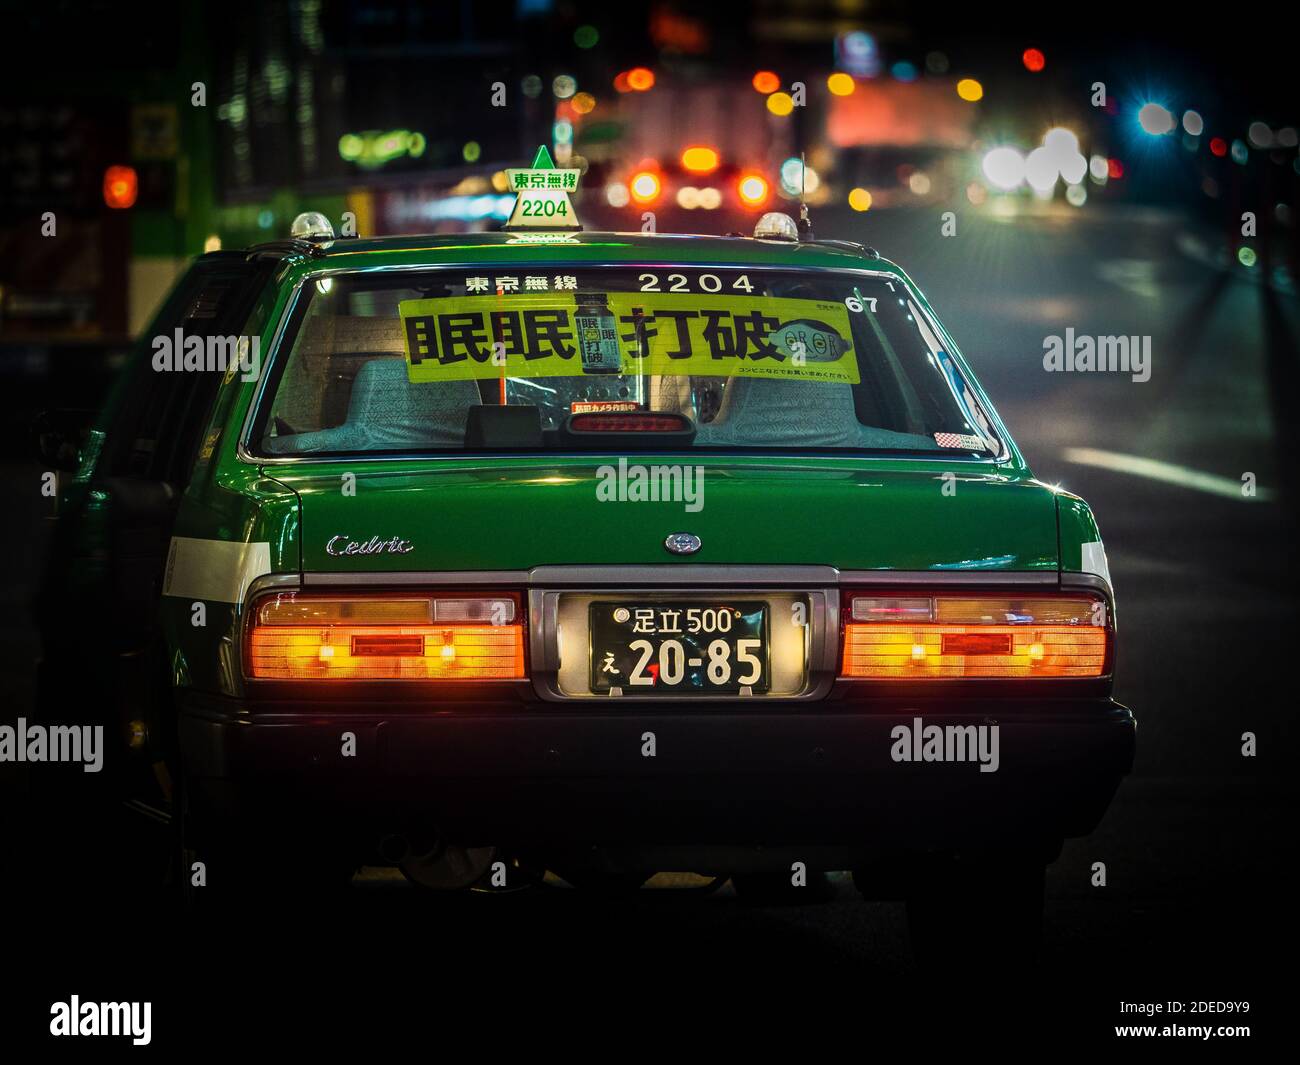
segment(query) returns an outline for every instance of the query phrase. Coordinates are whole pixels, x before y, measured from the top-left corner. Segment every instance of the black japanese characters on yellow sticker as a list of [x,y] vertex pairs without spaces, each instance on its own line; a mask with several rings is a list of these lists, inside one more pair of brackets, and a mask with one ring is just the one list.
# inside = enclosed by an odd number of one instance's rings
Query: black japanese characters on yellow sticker
[[414,383],[499,377],[530,378],[606,373],[778,378],[856,384],[860,380],[847,307],[831,301],[723,295],[610,292],[601,294],[542,292],[511,295],[453,297],[403,301],[399,304],[410,380]]

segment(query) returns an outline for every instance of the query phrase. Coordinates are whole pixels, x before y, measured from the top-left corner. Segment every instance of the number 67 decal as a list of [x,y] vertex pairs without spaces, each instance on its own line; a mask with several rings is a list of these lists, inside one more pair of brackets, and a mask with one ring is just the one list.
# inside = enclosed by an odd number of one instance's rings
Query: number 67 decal
[[864,303],[869,304],[871,313],[875,313],[877,309],[877,298],[873,297],[862,297],[855,289],[855,294],[848,297],[844,300],[845,305],[851,312],[860,313],[864,310]]

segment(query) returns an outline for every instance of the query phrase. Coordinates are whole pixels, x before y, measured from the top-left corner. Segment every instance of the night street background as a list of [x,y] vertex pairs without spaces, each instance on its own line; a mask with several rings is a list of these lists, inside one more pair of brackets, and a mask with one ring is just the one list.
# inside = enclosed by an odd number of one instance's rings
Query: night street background
[[[832,874],[821,899],[803,906],[749,906],[726,887],[710,897],[653,885],[628,902],[596,903],[563,886],[442,900],[373,871],[361,875],[339,911],[258,914],[236,927],[184,917],[161,921],[130,882],[105,888],[99,872],[79,863],[78,831],[119,831],[124,854],[151,861],[162,829],[108,809],[49,838],[30,838],[25,767],[0,765],[0,795],[16,844],[5,890],[6,981],[15,990],[0,1003],[0,1045],[30,1025],[43,1031],[51,992],[106,998],[153,997],[158,1046],[242,1040],[262,1028],[290,1044],[355,1036],[377,1055],[422,1038],[426,1053],[581,1050],[619,1059],[634,1047],[664,1043],[710,1056],[789,1037],[808,1054],[850,1047],[864,1056],[907,1036],[914,1013],[938,1028],[960,1015],[975,1047],[1017,1042],[1029,1028],[1065,1047],[1108,1040],[1121,1000],[1250,999],[1255,1037],[1231,1048],[1239,1056],[1286,1036],[1295,917],[1293,883],[1296,726],[1296,450],[1300,372],[1300,318],[1292,276],[1239,263],[1222,202],[1211,209],[1147,197],[1099,197],[1079,210],[1061,200],[933,203],[851,211],[840,198],[812,209],[817,236],[863,241],[906,268],[954,335],[1037,476],[1084,496],[1098,517],[1116,590],[1120,651],[1115,694],[1138,718],[1137,762],[1093,835],[1069,841],[1048,872],[1044,966],[1019,986],[934,989],[915,972],[901,903],[862,903],[846,874]],[[0,721],[12,723],[31,703],[37,642],[29,608],[48,541],[53,502],[39,496],[40,463],[13,450],[0,461],[0,556],[6,564],[0,632],[5,667]],[[1071,326],[1079,334],[1151,335],[1152,378],[1141,384],[1120,373],[1045,373],[1042,340]],[[95,619],[72,614],[68,627],[93,640]],[[1258,478],[1254,498],[1231,490],[1247,472]],[[1091,887],[1090,866],[1105,861],[1108,886]],[[941,213],[956,211],[957,235],[941,236]],[[1258,736],[1258,756],[1242,758],[1242,733]],[[1171,465],[1159,477],[1133,457]],[[678,229],[680,210],[659,228]]]

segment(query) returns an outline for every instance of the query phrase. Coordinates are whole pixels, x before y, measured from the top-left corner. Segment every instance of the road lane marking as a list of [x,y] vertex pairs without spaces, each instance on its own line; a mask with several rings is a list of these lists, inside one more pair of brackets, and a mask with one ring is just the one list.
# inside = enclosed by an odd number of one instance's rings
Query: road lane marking
[[1155,300],[1159,298],[1160,291],[1156,281],[1156,264],[1150,260],[1127,258],[1103,260],[1096,268],[1098,274],[1102,279],[1145,299]]
[[1129,474],[1241,501],[1266,501],[1273,498],[1273,491],[1258,485],[1254,496],[1243,495],[1241,481],[1149,458],[1091,448],[1067,448],[1062,452],[1065,461],[1075,464],[1095,467]]

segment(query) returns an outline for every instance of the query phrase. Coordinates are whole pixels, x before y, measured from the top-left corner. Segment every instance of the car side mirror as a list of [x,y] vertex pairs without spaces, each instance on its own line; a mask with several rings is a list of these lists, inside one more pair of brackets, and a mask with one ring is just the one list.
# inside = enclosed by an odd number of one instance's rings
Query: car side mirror
[[63,471],[75,471],[79,464],[81,454],[88,439],[95,415],[93,410],[71,409],[46,410],[37,416],[32,426],[32,440],[35,457],[48,468]]

